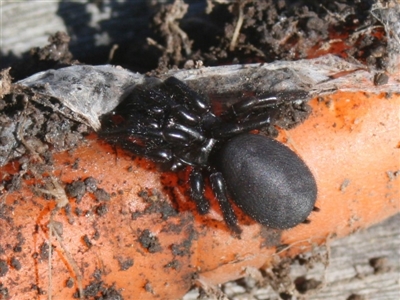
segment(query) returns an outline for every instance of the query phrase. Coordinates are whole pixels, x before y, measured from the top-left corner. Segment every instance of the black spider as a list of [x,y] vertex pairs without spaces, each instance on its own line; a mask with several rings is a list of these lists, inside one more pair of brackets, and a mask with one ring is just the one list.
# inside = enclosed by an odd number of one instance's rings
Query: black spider
[[110,114],[104,117],[100,136],[106,140],[136,154],[162,164],[172,171],[177,171],[187,166],[193,167],[190,176],[191,197],[196,203],[198,211],[202,214],[208,213],[210,203],[204,196],[204,176],[208,174],[212,189],[219,203],[226,223],[236,234],[241,232],[237,224],[237,218],[228,199],[229,197],[246,213],[259,223],[273,228],[286,229],[305,221],[314,207],[317,191],[315,180],[308,167],[293,151],[275,140],[261,135],[249,134],[251,130],[263,128],[269,126],[282,105],[289,102],[302,102],[307,94],[301,91],[265,96],[249,97],[233,104],[227,111],[218,116],[212,111],[208,101],[175,77],[171,77],[163,81],[153,78],[147,78],[144,84],[136,86],[130,95]]

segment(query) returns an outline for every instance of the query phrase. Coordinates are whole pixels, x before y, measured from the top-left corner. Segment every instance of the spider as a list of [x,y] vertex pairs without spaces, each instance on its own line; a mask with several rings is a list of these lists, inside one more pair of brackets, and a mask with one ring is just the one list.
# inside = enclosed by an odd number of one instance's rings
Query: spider
[[189,178],[190,184],[190,196],[195,201],[199,214],[206,214],[210,207],[209,201],[204,195],[205,177],[208,176],[214,194],[220,206],[225,222],[233,232],[240,234],[237,217],[230,203],[230,198],[245,213],[258,222],[273,228],[282,229],[291,228],[302,222],[308,223],[307,217],[315,207],[317,188],[315,180],[311,172],[304,162],[290,149],[272,138],[249,133],[253,130],[270,126],[280,106],[288,102],[303,102],[308,93],[299,91],[244,98],[230,106],[224,113],[218,115],[212,111],[209,101],[173,76],[163,81],[149,76],[143,84],[136,86],[129,96],[110,114],[103,117],[100,137],[110,143],[119,145],[126,150],[161,164],[168,170],[178,171],[188,166],[192,168]]

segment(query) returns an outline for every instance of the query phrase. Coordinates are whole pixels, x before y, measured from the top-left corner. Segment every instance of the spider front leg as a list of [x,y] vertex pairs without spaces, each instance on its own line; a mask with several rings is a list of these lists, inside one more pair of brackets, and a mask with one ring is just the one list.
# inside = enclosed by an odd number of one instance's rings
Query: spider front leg
[[227,190],[225,182],[221,172],[217,172],[210,174],[210,180],[213,191],[217,199],[223,214],[224,219],[226,223],[231,230],[238,235],[240,235],[242,231],[239,227],[237,223],[237,217],[228,199],[227,194]]
[[168,86],[177,96],[175,98],[181,103],[188,107],[198,115],[203,115],[210,111],[210,104],[200,95],[186,85],[186,84],[174,77],[168,77],[163,83]]
[[164,148],[160,147],[158,148],[150,149],[144,146],[139,145],[131,142],[124,142],[120,144],[122,148],[126,150],[139,156],[142,156],[147,158],[155,162],[163,164],[167,164],[173,160],[173,156],[172,151],[171,149],[166,147]]

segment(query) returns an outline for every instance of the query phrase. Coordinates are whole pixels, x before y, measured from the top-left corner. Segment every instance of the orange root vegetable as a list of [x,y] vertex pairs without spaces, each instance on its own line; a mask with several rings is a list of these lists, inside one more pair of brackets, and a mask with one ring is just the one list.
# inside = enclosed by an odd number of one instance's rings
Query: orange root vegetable
[[282,131],[279,138],[300,155],[315,175],[318,187],[318,199],[316,205],[321,211],[310,214],[310,222],[285,231],[263,228],[235,208],[243,232],[240,239],[234,237],[225,224],[215,199],[210,214],[203,216],[198,215],[194,204],[185,194],[186,184],[180,184],[187,176],[178,177],[168,173],[159,174],[151,163],[138,159],[132,160],[131,155],[115,149],[92,137],[74,151],[54,154],[50,167],[37,163],[34,169],[25,171],[19,163],[11,163],[0,170],[1,179],[5,182],[0,204],[0,299],[69,299],[121,294],[124,299],[175,299],[184,295],[196,279],[207,284],[217,284],[244,276],[246,267],[267,267],[276,255],[290,256],[309,249],[312,245],[324,243],[331,238],[345,236],[357,230],[371,225],[399,212],[400,181],[399,140],[400,124],[399,117],[400,95],[390,96],[339,92],[320,100],[312,100],[313,113],[303,124],[289,131]]

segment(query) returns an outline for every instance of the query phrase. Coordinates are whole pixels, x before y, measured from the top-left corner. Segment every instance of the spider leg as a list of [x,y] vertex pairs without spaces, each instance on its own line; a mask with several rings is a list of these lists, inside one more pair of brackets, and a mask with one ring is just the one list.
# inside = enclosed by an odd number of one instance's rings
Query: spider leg
[[203,215],[209,212],[210,205],[209,201],[205,198],[204,193],[204,181],[203,176],[199,170],[193,169],[190,175],[191,197],[196,203],[197,209],[199,213]]
[[[308,218],[306,219],[301,223],[306,224],[310,224],[311,223],[311,219],[310,221]],[[319,212],[320,210],[318,207],[314,206],[312,210],[315,212]]]
[[268,107],[276,106],[286,102],[292,102],[303,101],[308,98],[309,95],[308,92],[301,90],[296,90],[294,91],[286,91],[273,94],[260,95],[256,97],[247,98],[232,105],[231,108],[231,112],[236,116],[243,114],[249,113],[256,110],[264,109]]
[[181,132],[182,134],[187,136],[187,140],[191,142],[197,141],[204,142],[206,139],[206,137],[199,131],[191,127],[186,126],[178,123],[176,123],[169,126],[168,127],[169,130],[175,130]]
[[231,106],[232,113],[237,116],[238,115],[242,114],[247,113],[255,109],[258,109],[276,105],[279,101],[279,97],[275,95],[276,96],[271,96],[258,98],[254,97],[240,101],[236,103]]
[[145,115],[151,116],[158,119],[165,118],[165,120],[172,118],[189,126],[198,124],[201,120],[201,116],[192,111],[184,104],[180,98],[175,96],[173,90],[160,80],[155,78],[147,78],[145,83],[137,86],[133,89],[129,96],[128,95],[129,100],[123,100],[126,104],[121,106],[118,112],[125,115],[127,111],[135,111]]
[[195,141],[199,141],[202,142],[206,140],[202,133],[191,127],[176,123],[171,124],[167,126],[160,127],[154,119],[148,116],[143,116],[139,114],[131,114],[129,120],[120,125],[112,127],[109,127],[101,131],[99,135],[103,138],[110,142],[118,143],[122,140],[131,138],[148,139],[161,139],[170,144],[187,145]]
[[176,102],[183,105],[191,112],[195,114],[200,117],[201,126],[204,128],[210,128],[221,121],[211,110],[211,106],[208,100],[185,84],[185,83],[174,77],[168,77],[163,83],[168,87]]
[[178,99],[183,103],[191,110],[197,114],[202,115],[210,111],[210,106],[208,102],[201,96],[193,90],[186,85],[186,84],[174,77],[168,77],[164,82],[165,85],[169,87],[172,92],[177,95],[176,99]]
[[255,117],[249,119],[239,123],[223,123],[218,127],[211,130],[213,138],[227,138],[241,133],[248,132],[255,129],[259,129],[271,123],[271,112],[266,112],[260,114]]
[[160,147],[151,148],[137,144],[133,142],[129,141],[125,141],[123,142],[119,142],[119,145],[124,149],[136,155],[145,157],[155,162],[165,164],[172,161],[174,157],[173,156],[172,151],[170,148],[159,146]]
[[[306,224],[310,224],[311,222],[308,218],[306,219],[301,223]],[[319,212],[320,210],[318,207],[314,206],[312,210],[315,212]]]
[[224,219],[229,228],[235,233],[239,235],[243,231],[239,227],[237,223],[237,218],[231,205],[228,200],[227,193],[226,185],[221,172],[215,172],[210,175],[210,180],[213,191],[217,199],[223,214]]
[[260,129],[272,123],[271,120],[278,112],[280,106],[285,103],[292,102],[290,103],[304,102],[309,96],[308,92],[301,90],[297,90],[295,91],[287,91],[274,94],[262,95],[256,97],[246,98],[233,104],[225,114],[221,115],[223,122],[218,122],[218,120],[212,120],[211,126],[205,128],[210,131],[212,138],[227,138],[256,129]]
[[177,149],[175,155],[183,162],[188,165],[202,167],[206,165],[209,159],[209,157],[212,151],[214,146],[217,142],[215,139],[209,139],[201,144],[195,143],[197,144],[191,145],[194,147],[189,147],[181,149]]

